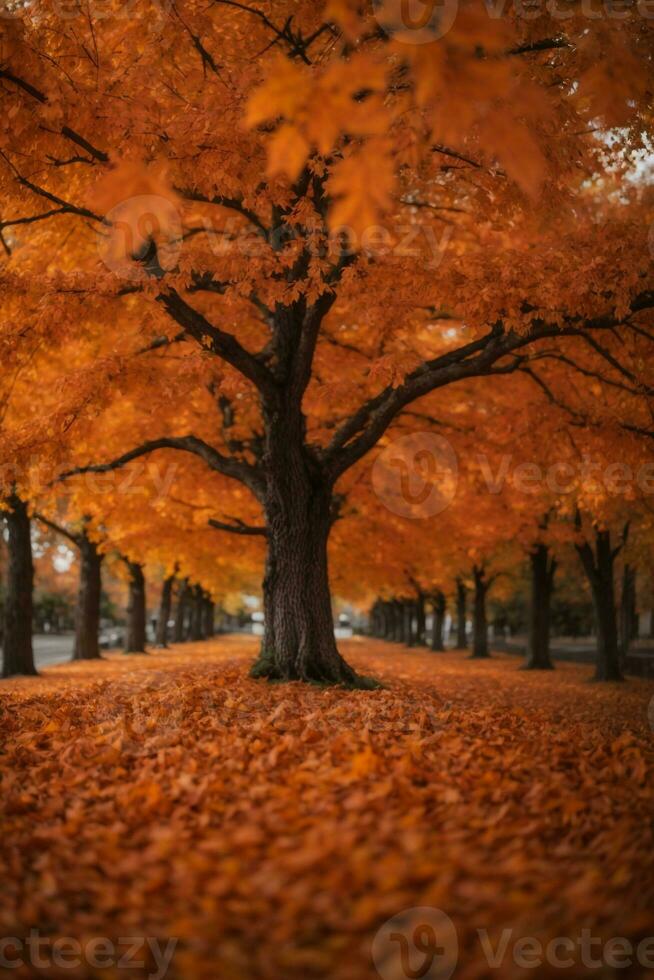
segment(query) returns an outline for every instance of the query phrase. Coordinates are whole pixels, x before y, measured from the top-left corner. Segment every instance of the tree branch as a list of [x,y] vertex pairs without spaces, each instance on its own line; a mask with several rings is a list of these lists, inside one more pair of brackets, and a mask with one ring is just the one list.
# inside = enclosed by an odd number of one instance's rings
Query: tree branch
[[40,513],[34,513],[34,518],[41,523],[48,527],[52,530],[68,539],[72,543],[79,548],[80,544],[79,536],[67,530],[67,529],[46,517]]
[[[173,288],[167,292],[159,294],[157,299],[163,306],[168,314],[194,339],[204,348],[219,356],[252,382],[259,391],[272,397],[276,391],[274,379],[270,372],[255,356],[245,349],[233,335],[223,331],[211,324],[202,314],[187,303]],[[210,341],[209,348],[205,343],[206,337]]]
[[[362,406],[339,429],[328,446],[320,455],[331,478],[336,479],[373,447],[399,412],[413,401],[436,389],[463,379],[503,373],[511,373],[523,364],[526,358],[517,356],[515,352],[536,341],[553,337],[580,336],[588,340],[604,356],[607,352],[588,335],[589,331],[612,329],[623,321],[612,313],[588,321],[576,316],[567,318],[563,327],[538,318],[532,321],[528,330],[523,334],[505,330],[501,322],[496,323],[491,330],[482,337],[425,363],[409,374],[401,385],[396,387],[388,386]],[[654,307],[654,292],[648,291],[638,295],[631,303],[632,312]],[[513,355],[515,359],[508,365],[495,367],[496,362],[507,355]],[[633,379],[631,373],[615,362],[620,371]],[[611,364],[616,360],[609,354]],[[525,313],[532,312],[525,306]]]
[[[64,125],[59,132],[64,137],[86,151],[96,160],[105,163],[109,162],[109,155],[96,147],[69,126]],[[4,79],[20,88],[24,92],[43,105],[48,104],[49,100],[45,94],[30,83],[6,69],[0,69],[0,79]]]
[[172,449],[186,452],[199,457],[213,470],[246,485],[259,500],[263,490],[263,479],[258,469],[247,462],[225,456],[209,444],[192,435],[179,437],[164,437],[148,441],[107,463],[77,467],[60,474],[56,482],[87,473],[106,473],[123,467],[134,460],[155,451],[162,449]]
[[254,526],[248,525],[238,520],[233,523],[222,522],[211,518],[208,523],[212,528],[231,533],[246,536],[267,536],[267,529],[262,526]]

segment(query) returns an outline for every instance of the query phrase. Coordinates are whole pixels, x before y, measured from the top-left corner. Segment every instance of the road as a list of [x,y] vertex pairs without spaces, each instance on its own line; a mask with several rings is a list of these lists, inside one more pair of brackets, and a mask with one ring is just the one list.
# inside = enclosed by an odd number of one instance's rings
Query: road
[[34,658],[37,668],[71,660],[75,638],[72,634],[64,635],[50,635],[38,634],[33,637]]

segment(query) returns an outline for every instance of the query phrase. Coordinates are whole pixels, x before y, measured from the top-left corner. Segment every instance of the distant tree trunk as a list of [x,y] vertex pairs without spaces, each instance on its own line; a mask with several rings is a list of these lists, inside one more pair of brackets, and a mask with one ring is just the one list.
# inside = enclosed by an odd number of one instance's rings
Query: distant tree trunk
[[214,619],[215,615],[215,608],[214,603],[210,596],[206,594],[204,601],[203,614],[204,627],[203,631],[206,639],[213,638],[215,633]]
[[94,541],[89,538],[84,530],[74,537],[80,552],[80,571],[78,597],[76,613],[76,630],[73,660],[92,660],[101,658],[99,639],[101,592],[101,572],[103,557]]
[[418,589],[416,593],[415,610],[415,641],[418,646],[426,646],[426,625],[425,602],[425,595],[423,591]]
[[433,620],[432,625],[431,648],[434,651],[442,651],[445,649],[444,642],[444,625],[446,609],[446,599],[444,594],[441,590],[437,590],[434,594],[432,600],[432,610]]
[[618,681],[623,680],[620,664],[614,583],[614,561],[621,548],[611,549],[610,530],[595,530],[595,549],[585,540],[576,547],[591,588],[597,629],[598,650],[595,677],[596,681]]
[[394,642],[400,643],[404,643],[404,632],[405,622],[403,606],[401,602],[396,599],[392,601],[393,619],[393,634],[392,638]]
[[189,637],[192,642],[197,642],[204,639],[203,628],[203,591],[201,586],[197,585],[192,589],[190,604],[190,622]]
[[414,619],[414,603],[410,600],[405,600],[403,603],[404,629],[404,643],[409,647],[415,646]]
[[129,596],[127,614],[127,625],[125,653],[145,653],[146,639],[146,605],[145,580],[142,566],[138,563],[127,561],[130,576],[129,585]]
[[467,610],[467,590],[463,581],[459,577],[456,582],[457,590],[456,598],[457,616],[457,649],[467,649],[467,644],[466,622]]
[[160,604],[158,615],[155,643],[158,648],[168,648],[168,624],[171,614],[173,585],[175,580],[175,575],[170,575],[164,579],[162,586]]
[[34,576],[31,541],[31,523],[26,502],[13,492],[5,501],[8,509],[4,514],[8,530],[8,562],[3,631],[3,669],[2,674],[4,678],[16,675],[38,675],[34,663],[32,639],[33,597],[33,580]]
[[179,583],[174,629],[174,643],[181,643],[185,641],[186,635],[185,622],[186,618],[189,594],[189,589],[188,580]]
[[480,566],[474,566],[473,571],[475,589],[474,596],[473,643],[473,650],[471,657],[475,659],[484,659],[490,657],[488,646],[488,632],[486,608],[486,597],[490,583],[486,579],[485,569]]
[[553,666],[550,656],[550,610],[556,564],[556,560],[550,556],[548,546],[540,542],[530,551],[531,574],[531,598],[529,614],[529,630],[527,658],[523,669],[531,669],[552,670]]
[[633,639],[637,638],[638,632],[638,619],[636,603],[636,569],[628,563],[625,563],[623,571],[622,589],[620,607],[620,646],[622,655],[627,656]]
[[392,639],[393,614],[392,613],[392,604],[385,600],[382,604],[382,637],[386,640]]
[[384,635],[384,612],[383,603],[379,598],[374,605],[371,614],[371,630],[373,638],[382,638]]

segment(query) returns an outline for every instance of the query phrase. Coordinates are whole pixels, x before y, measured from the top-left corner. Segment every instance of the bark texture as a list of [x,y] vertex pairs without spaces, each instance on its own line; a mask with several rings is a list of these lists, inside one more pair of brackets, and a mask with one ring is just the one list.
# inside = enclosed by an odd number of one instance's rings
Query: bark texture
[[311,472],[311,462],[293,437],[293,424],[284,425],[278,420],[270,420],[267,435],[267,457],[270,469],[264,497],[268,546],[263,587],[265,624],[261,654],[252,669],[252,676],[278,680],[299,680],[317,683],[367,687],[371,682],[359,677],[340,655],[335,640],[328,572],[327,542],[332,520],[331,490],[325,487],[323,474]]
[[14,493],[5,501],[9,509],[4,513],[8,531],[8,563],[4,615],[3,640],[3,677],[18,675],[35,676],[37,672],[34,662],[32,642],[33,598],[33,580],[34,576],[31,541],[31,523],[26,503]]

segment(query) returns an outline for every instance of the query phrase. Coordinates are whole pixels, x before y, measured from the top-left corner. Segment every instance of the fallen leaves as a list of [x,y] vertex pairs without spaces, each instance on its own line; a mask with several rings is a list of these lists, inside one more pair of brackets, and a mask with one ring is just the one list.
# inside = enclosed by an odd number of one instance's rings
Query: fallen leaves
[[[141,657],[112,656],[101,664],[71,664],[47,670],[41,679],[7,681],[0,689],[0,710],[3,831],[0,853],[4,898],[0,912],[0,934],[21,936],[34,926],[51,936],[151,936],[179,938],[170,978],[325,977],[357,980],[376,976],[370,957],[372,939],[384,921],[405,909],[433,905],[454,921],[461,946],[456,978],[483,977],[489,971],[476,931],[487,929],[494,938],[507,926],[518,936],[577,936],[582,924],[603,937],[625,936],[635,941],[654,932],[652,811],[654,750],[646,712],[653,684],[639,681],[612,688],[589,685],[587,668],[565,665],[546,677],[520,672],[514,659],[502,656],[480,666],[458,654],[435,654],[370,642],[351,642],[344,653],[359,670],[383,678],[386,688],[371,693],[257,683],[246,676],[255,648],[250,640],[235,637]],[[522,975],[509,956],[492,975],[503,978]],[[79,976],[113,975],[92,970]],[[34,975],[16,968],[15,977]]]

